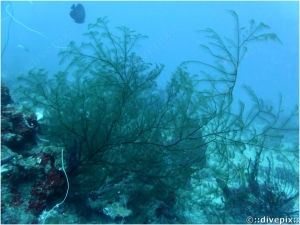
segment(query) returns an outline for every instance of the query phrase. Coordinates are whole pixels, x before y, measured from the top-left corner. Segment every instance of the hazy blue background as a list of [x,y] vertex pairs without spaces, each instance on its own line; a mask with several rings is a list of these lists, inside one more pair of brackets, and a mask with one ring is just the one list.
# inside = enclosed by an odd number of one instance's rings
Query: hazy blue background
[[[110,19],[109,27],[114,31],[116,26],[126,26],[150,38],[140,43],[141,47],[138,51],[147,62],[160,63],[165,64],[165,68],[158,81],[159,85],[164,86],[172,73],[181,62],[187,60],[204,60],[207,54],[199,48],[199,44],[207,42],[203,36],[195,31],[210,27],[223,36],[233,37],[235,26],[233,18],[226,10],[235,10],[239,17],[242,26],[248,27],[250,19],[254,19],[257,23],[263,22],[271,27],[271,32],[276,33],[283,43],[265,42],[253,45],[247,57],[241,64],[235,95],[243,100],[244,94],[240,88],[242,84],[250,85],[260,97],[271,103],[278,100],[278,91],[283,93],[285,108],[290,108],[300,101],[298,92],[299,82],[298,74],[299,68],[299,47],[298,43],[299,35],[299,7],[298,2],[81,2],[84,6],[86,11],[86,20],[84,24],[76,24],[69,15],[71,4],[80,2],[10,2],[13,6],[7,9],[13,13],[14,17],[28,27],[46,35],[55,44],[64,47],[72,40],[78,42],[87,41],[82,35],[87,29],[87,24],[95,22],[97,18],[106,16]],[[45,68],[52,73],[62,69],[65,65],[59,66],[58,50],[53,47],[47,39],[26,29],[12,20],[9,32],[9,42],[2,59],[2,80],[9,86],[14,85],[16,77],[34,67]],[[7,2],[1,2],[2,33],[1,37],[2,49],[7,39],[9,19],[5,9],[8,4]],[[29,53],[17,47],[18,43],[30,49]]]

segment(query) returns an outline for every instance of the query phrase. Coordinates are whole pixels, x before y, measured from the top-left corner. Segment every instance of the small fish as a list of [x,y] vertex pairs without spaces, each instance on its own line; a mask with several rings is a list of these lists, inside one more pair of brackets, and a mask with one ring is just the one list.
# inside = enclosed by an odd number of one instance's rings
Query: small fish
[[11,17],[9,16],[8,16],[3,19],[1,19],[1,22],[6,20],[7,19]]
[[29,52],[29,49],[28,48],[23,46],[19,44],[18,44],[17,48],[18,47],[26,51],[27,52]]
[[76,8],[74,3],[71,8],[73,10],[70,13],[71,18],[75,19],[74,20],[74,22],[79,23],[79,24],[84,23],[85,19],[85,10],[82,4],[77,4]]

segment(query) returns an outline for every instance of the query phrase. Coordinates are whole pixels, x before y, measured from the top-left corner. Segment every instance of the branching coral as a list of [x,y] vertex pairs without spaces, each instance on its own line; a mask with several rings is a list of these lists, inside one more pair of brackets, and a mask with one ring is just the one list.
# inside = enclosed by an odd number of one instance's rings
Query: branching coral
[[[76,148],[76,155],[81,159],[74,168],[85,172],[87,176],[94,172],[86,169],[101,166],[101,181],[113,176],[116,184],[120,183],[120,179],[128,179],[129,174],[133,174],[130,181],[135,184],[140,183],[153,186],[153,199],[159,199],[160,204],[155,210],[157,218],[164,215],[167,207],[172,208],[179,199],[176,192],[181,188],[190,190],[200,185],[203,178],[196,180],[191,177],[207,166],[222,188],[223,193],[229,203],[233,192],[228,184],[240,177],[244,189],[248,183],[248,188],[257,187],[258,170],[260,155],[267,150],[284,154],[273,142],[281,140],[283,132],[295,132],[299,128],[292,123],[298,116],[298,107],[285,119],[281,120],[281,107],[275,110],[258,97],[250,87],[245,87],[247,94],[253,99],[253,104],[246,113],[244,104],[240,101],[239,110],[233,110],[233,92],[241,63],[247,53],[247,46],[252,42],[271,39],[279,42],[276,34],[265,32],[269,27],[262,23],[257,25],[252,20],[248,30],[240,27],[237,13],[230,11],[236,22],[236,39],[223,38],[210,28],[204,31],[212,41],[210,46],[202,46],[216,62],[211,64],[203,61],[187,61],[180,65],[172,76],[164,91],[158,90],[155,81],[163,69],[163,65],[152,66],[135,53],[138,42],[146,37],[124,27],[119,27],[120,36],[115,36],[108,27],[106,18],[98,19],[96,23],[89,26],[90,32],[86,34],[92,41],[88,43],[83,43],[79,46],[71,42],[68,49],[61,52],[62,63],[68,62],[66,70],[56,74],[50,79],[44,70],[32,70],[20,79],[23,83],[19,90],[29,103],[28,107],[43,107],[47,132],[56,141],[62,141],[69,146],[77,139],[80,144],[80,158]],[[135,213],[123,206],[123,215],[107,207],[103,212],[113,218],[117,216],[128,216]],[[250,165],[253,159],[247,155],[247,151],[255,152],[257,157],[251,173],[245,173],[246,168]],[[200,75],[191,75],[190,65],[201,65]],[[166,203],[172,192],[172,207]],[[218,195],[216,186],[212,192]],[[198,203],[197,199],[193,199],[193,205]],[[126,177],[117,177],[127,173]],[[221,62],[227,62],[224,66]],[[186,200],[186,196],[180,200]]]

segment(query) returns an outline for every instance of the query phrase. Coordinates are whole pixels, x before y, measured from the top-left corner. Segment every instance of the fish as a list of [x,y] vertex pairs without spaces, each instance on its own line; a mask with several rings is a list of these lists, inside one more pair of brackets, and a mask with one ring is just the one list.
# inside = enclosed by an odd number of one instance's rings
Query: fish
[[70,13],[71,18],[74,19],[74,22],[79,24],[84,23],[85,19],[85,9],[82,4],[78,3],[76,7],[74,3],[71,8],[73,10]]
[[6,20],[7,19],[11,17],[9,16],[8,16],[3,19],[1,19],[1,22]]
[[27,52],[29,52],[29,49],[26,47],[19,44],[18,44],[17,48],[18,47],[26,51]]

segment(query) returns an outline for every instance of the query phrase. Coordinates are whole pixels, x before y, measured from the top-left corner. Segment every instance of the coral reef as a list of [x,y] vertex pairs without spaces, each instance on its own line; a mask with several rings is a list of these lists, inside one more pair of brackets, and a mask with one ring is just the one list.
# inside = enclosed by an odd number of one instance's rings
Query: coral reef
[[8,87],[6,87],[1,81],[1,106],[3,106],[7,105],[11,103],[13,103],[13,101],[10,94]]
[[3,144],[12,149],[15,150],[23,149],[25,144],[36,145],[36,133],[38,132],[39,126],[36,115],[33,113],[26,113],[19,110],[10,105],[3,105],[1,109],[1,140]]
[[[69,48],[60,52],[61,62],[69,62],[66,70],[49,77],[45,69],[34,69],[19,78],[20,86],[16,93],[20,100],[26,99],[26,106],[17,108],[11,101],[8,89],[4,89],[5,98],[2,107],[2,169],[2,222],[7,223],[176,223],[244,223],[247,215],[288,216],[294,217],[297,212],[298,186],[292,180],[298,177],[295,167],[298,163],[298,139],[293,145],[282,148],[283,136],[287,134],[296,137],[298,133],[298,107],[287,117],[282,118],[282,108],[275,110],[256,95],[250,87],[245,87],[246,94],[251,97],[253,104],[246,107],[241,101],[238,110],[233,107],[233,93],[247,46],[256,41],[271,40],[280,41],[275,33],[265,32],[269,27],[262,23],[258,24],[252,21],[249,30],[240,27],[237,13],[230,11],[236,23],[236,35],[233,40],[241,40],[240,44],[222,37],[211,29],[204,30],[211,42],[209,46],[201,46],[216,60],[212,63],[201,61],[187,61],[178,66],[164,90],[158,88],[155,81],[165,66],[148,64],[135,51],[138,42],[146,37],[124,27],[118,27],[120,35],[116,37],[108,26],[108,18],[99,18],[95,24],[90,24],[87,36],[92,41],[78,45],[74,42],[70,43]],[[38,120],[36,115],[30,110],[43,110],[43,117]],[[192,75],[190,66],[200,66],[198,75]],[[225,67],[220,64],[221,59],[229,63]],[[287,174],[294,178],[289,180]],[[62,149],[66,152],[62,157]]]
[[47,204],[50,204],[52,200],[60,197],[66,191],[66,179],[61,169],[60,156],[60,152],[61,148],[55,147],[43,147],[37,136],[39,125],[35,114],[24,112],[21,109],[11,105],[2,105],[2,124],[7,123],[7,126],[2,126],[1,141],[2,139],[1,154],[1,163],[2,199],[1,203],[2,211],[2,223],[37,223],[37,215],[47,208]]

